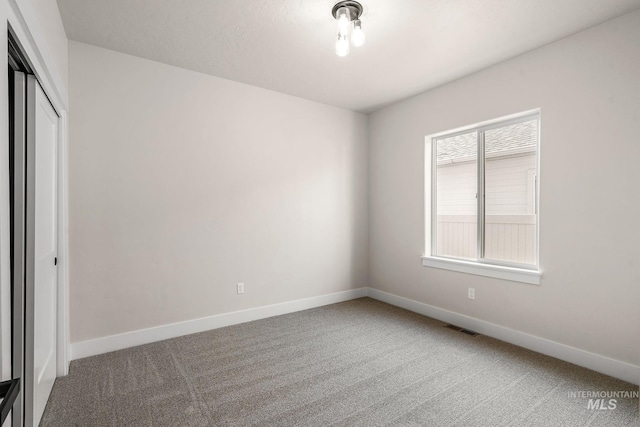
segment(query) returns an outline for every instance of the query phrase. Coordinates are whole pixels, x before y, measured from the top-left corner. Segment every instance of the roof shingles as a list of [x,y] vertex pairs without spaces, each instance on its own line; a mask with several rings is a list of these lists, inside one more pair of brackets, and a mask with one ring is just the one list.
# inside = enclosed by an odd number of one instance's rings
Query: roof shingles
[[[512,152],[515,150],[526,152],[527,151],[535,151],[537,142],[537,119],[485,131],[485,151],[487,155],[494,154],[492,157],[497,157],[502,152]],[[454,136],[437,140],[437,162],[452,162],[466,158],[477,156],[477,133],[474,131],[469,133]]]

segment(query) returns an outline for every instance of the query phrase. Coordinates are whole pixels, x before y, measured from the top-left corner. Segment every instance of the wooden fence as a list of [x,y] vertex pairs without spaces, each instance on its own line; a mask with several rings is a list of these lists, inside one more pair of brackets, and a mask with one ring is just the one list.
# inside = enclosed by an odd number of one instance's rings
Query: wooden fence
[[[487,215],[485,222],[485,258],[527,264],[536,264],[536,215]],[[469,215],[439,215],[437,219],[436,251],[438,255],[472,259],[476,259],[477,245],[477,232],[476,217]]]

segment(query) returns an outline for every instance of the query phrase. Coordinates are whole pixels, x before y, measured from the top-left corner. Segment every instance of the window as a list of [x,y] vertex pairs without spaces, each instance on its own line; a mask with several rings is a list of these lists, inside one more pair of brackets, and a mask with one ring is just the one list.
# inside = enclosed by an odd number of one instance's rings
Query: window
[[538,181],[539,111],[509,117],[426,137],[425,189],[426,193],[426,247],[423,265],[537,284],[541,275],[538,269]]

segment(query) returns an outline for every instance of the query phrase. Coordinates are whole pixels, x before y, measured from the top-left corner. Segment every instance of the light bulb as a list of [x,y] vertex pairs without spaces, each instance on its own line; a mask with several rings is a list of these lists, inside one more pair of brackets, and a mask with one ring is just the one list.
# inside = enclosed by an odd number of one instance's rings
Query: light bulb
[[342,57],[346,56],[348,55],[350,50],[349,41],[346,33],[343,33],[339,32],[338,34],[338,38],[336,42],[336,55]]
[[352,42],[354,46],[358,47],[364,45],[365,41],[365,35],[362,29],[361,23],[362,22],[358,19],[354,21],[354,28],[352,34]]
[[350,12],[347,7],[341,7],[336,14],[336,18],[338,22],[338,31],[348,35],[349,25],[351,21]]

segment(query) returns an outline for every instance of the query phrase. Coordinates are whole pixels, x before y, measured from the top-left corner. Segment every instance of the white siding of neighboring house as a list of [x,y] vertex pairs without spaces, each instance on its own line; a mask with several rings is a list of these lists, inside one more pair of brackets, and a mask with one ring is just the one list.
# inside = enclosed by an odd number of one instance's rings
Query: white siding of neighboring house
[[534,214],[533,198],[530,193],[535,191],[535,187],[531,184],[530,173],[535,173],[536,167],[536,158],[535,153],[522,156],[488,159],[485,167],[486,215],[519,215]]
[[[487,160],[485,170],[486,205],[485,238],[485,257],[490,259],[505,260],[529,264],[536,264],[535,231],[535,183],[536,157],[535,152],[523,155],[499,157]],[[476,214],[477,210],[476,197],[477,187],[476,168],[475,161],[438,166],[437,181],[437,209],[436,254],[464,258],[476,258],[477,238]]]
[[438,166],[436,179],[437,211],[438,216],[445,215],[476,215],[477,209],[476,197],[477,189],[477,170],[475,161],[461,163],[455,163]]

